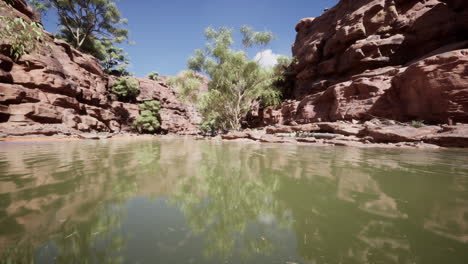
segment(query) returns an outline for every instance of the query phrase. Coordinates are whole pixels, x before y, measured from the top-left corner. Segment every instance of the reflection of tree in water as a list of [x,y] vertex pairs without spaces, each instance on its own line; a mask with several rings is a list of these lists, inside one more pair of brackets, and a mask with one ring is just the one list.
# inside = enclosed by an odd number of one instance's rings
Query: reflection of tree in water
[[[452,263],[462,264],[468,257],[468,244],[445,238],[430,228],[434,226],[441,230],[441,220],[434,224],[434,209],[441,218],[450,215],[456,216],[457,228],[444,227],[448,238],[459,231],[463,232],[463,211],[455,214],[462,208],[449,208],[437,209],[439,204],[467,204],[457,200],[468,194],[466,188],[457,193],[452,190],[458,188],[459,175],[467,172],[452,172],[449,177],[443,173],[452,170],[449,165],[441,169],[429,164],[422,168],[401,159],[392,160],[392,155],[379,154],[380,161],[375,159],[376,154],[368,150],[345,149],[335,152],[327,151],[315,153],[307,152],[308,156],[296,150],[291,154],[279,149],[258,149],[247,147],[232,147],[227,151],[225,147],[205,147],[199,171],[194,172],[194,176],[183,185],[174,199],[179,203],[193,230],[206,236],[207,254],[230,257],[236,249],[245,250],[246,255],[271,253],[275,244],[271,237],[261,234],[250,238],[245,226],[258,221],[264,215],[273,215],[291,227],[295,231],[298,254],[306,261],[314,263],[440,263],[445,259]],[[417,158],[409,155],[408,160],[422,158],[416,152]],[[238,243],[243,240],[248,242]]]
[[0,263],[3,264],[27,263],[35,263],[31,260],[33,260],[35,256],[35,248],[31,245],[26,243],[22,243],[25,244],[19,247],[12,247],[5,250],[0,257]]
[[[138,174],[158,170],[159,144],[152,142],[147,143],[127,144],[101,147],[96,143],[91,153],[81,146],[57,150],[62,156],[62,160],[52,159],[44,159],[42,171],[46,170],[47,174],[41,175],[30,173],[32,177],[47,183],[34,186],[0,196],[5,196],[0,205],[1,223],[13,227],[18,231],[6,236],[8,248],[0,248],[0,263],[33,263],[38,256],[55,256],[54,263],[121,263],[122,259],[119,253],[126,247],[121,232],[117,232],[125,215],[124,208],[126,200],[138,191],[136,180]],[[23,217],[30,219],[25,224],[32,225],[32,219],[36,218],[40,223],[33,227],[24,226],[17,220]],[[17,204],[19,209],[7,215],[8,207]],[[35,211],[25,208],[31,204],[37,204]],[[31,173],[37,168],[25,166]]]
[[[286,213],[280,209],[273,197],[273,193],[278,189],[278,180],[272,171],[260,170],[259,166],[260,158],[243,153],[242,148],[231,149],[227,151],[226,147],[218,147],[210,145],[203,145],[201,150],[203,155],[197,170],[192,177],[187,180],[173,197],[173,201],[179,205],[185,216],[192,230],[196,233],[203,233],[205,240],[205,255],[210,256],[216,256],[226,259],[232,256],[236,252],[245,258],[255,254],[262,254],[267,255],[275,249],[267,233],[271,221],[262,223],[259,219],[264,218],[272,218],[275,213],[278,225],[288,226],[288,218]],[[258,221],[257,232],[247,232],[248,225]]]
[[102,208],[86,222],[76,224],[64,225],[59,231],[59,235],[48,244],[57,251],[55,259],[56,263],[120,263],[124,260],[118,255],[126,246],[121,234],[114,231],[119,229],[122,218],[122,214],[119,210],[120,205],[114,205],[113,208]]
[[[172,200],[180,206],[192,230],[204,236],[207,255],[228,258],[233,255],[247,258],[277,253],[280,243],[284,242],[277,226],[288,228],[295,233],[297,252],[307,263],[373,263],[464,264],[468,258],[468,209],[468,171],[452,165],[447,157],[424,156],[419,152],[413,156],[399,152],[392,155],[376,151],[342,148],[332,151],[328,148],[268,147],[256,145],[197,143],[193,142],[160,144],[152,141],[136,142],[125,144],[91,145],[93,152],[81,147],[55,151],[61,156],[54,155],[30,157],[23,161],[12,160],[0,163],[1,187],[13,188],[0,194],[0,263],[29,263],[35,258],[38,251],[48,256],[57,256],[57,263],[118,263],[122,260],[119,254],[128,247],[118,230],[125,217],[124,202],[144,189],[146,195],[163,185],[164,196],[182,180]],[[421,160],[421,165],[415,165],[415,160]]]

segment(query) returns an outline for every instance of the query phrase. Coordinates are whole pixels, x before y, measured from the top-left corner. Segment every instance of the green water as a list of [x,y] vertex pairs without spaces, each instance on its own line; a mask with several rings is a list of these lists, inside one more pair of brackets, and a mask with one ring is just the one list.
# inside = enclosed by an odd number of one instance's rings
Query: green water
[[165,263],[169,264],[186,263],[315,263],[379,263],[468,264],[468,151],[423,151],[368,149],[234,143],[220,143],[200,141],[139,139],[131,140],[24,143],[0,143],[0,263]]

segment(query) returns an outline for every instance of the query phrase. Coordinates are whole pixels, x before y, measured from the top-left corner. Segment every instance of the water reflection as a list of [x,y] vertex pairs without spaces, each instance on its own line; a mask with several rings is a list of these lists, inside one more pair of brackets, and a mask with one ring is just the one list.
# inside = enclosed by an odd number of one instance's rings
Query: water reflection
[[54,142],[30,144],[10,143],[0,145],[0,263],[153,263],[157,261],[165,263],[443,263],[465,263],[468,259],[468,153],[447,151],[425,152],[419,151],[372,150],[348,148],[317,148],[313,147],[201,142],[186,140],[153,140],[149,139],[88,142]]
[[[264,157],[257,153],[253,155],[250,149],[242,145],[238,146],[234,145],[217,147],[204,144],[201,148],[202,157],[192,176],[185,179],[177,192],[173,196],[173,202],[180,207],[193,231],[204,234],[206,241],[205,256],[217,256],[225,260],[233,256],[235,248],[238,254],[244,260],[256,254],[271,255],[276,249],[272,240],[277,239],[275,229],[288,228],[291,222],[289,211],[284,209],[273,196],[279,189],[279,183],[280,179],[275,171],[263,167]],[[255,231],[251,230],[254,225]]]

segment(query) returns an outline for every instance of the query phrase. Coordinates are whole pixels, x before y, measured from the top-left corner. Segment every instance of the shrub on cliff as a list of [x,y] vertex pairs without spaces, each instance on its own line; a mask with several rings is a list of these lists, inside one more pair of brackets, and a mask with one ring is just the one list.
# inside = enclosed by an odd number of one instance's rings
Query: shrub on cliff
[[157,132],[160,127],[160,121],[159,123],[160,115],[159,113],[160,109],[160,103],[157,101],[147,101],[139,105],[140,112],[140,116],[133,122],[133,128],[137,130],[140,133],[153,133]]
[[[204,31],[208,42],[204,50],[195,50],[195,55],[189,58],[188,63],[189,69],[194,72],[203,73],[209,76],[208,92],[198,95],[196,99],[199,110],[203,118],[202,127],[206,130],[237,130],[241,128],[241,121],[252,107],[257,104],[268,105],[278,103],[280,98],[280,91],[274,85],[279,77],[276,71],[271,68],[263,68],[258,61],[249,59],[245,49],[255,46],[264,47],[273,39],[273,34],[269,32],[254,32],[250,27],[245,26],[241,28],[244,50],[236,50],[232,48],[233,43],[232,29],[223,27],[218,29],[208,28]],[[196,78],[179,78],[178,88],[191,96],[198,91],[193,90],[192,81]]]
[[158,81],[159,81],[159,73],[157,72],[153,72],[149,74],[148,74],[147,78],[151,80]]
[[410,126],[414,127],[415,128],[420,128],[425,126],[425,125],[424,121],[418,120],[414,120],[410,122]]
[[133,101],[138,96],[140,92],[139,87],[139,83],[136,79],[125,77],[127,78],[121,78],[117,80],[115,84],[111,89],[111,93],[115,94],[120,100],[127,101]]
[[30,52],[33,52],[39,49],[40,43],[43,39],[44,35],[42,27],[38,22],[29,22],[20,17],[16,17],[13,13],[13,8],[3,1],[0,1],[0,12],[8,15],[5,16],[0,15],[0,44],[10,55],[14,60],[18,60],[22,56]]
[[169,78],[167,81],[168,84],[173,87],[176,87],[182,101],[194,103],[198,101],[199,89],[203,83],[203,79],[201,75],[198,74],[191,70],[187,70],[182,72],[177,76]]

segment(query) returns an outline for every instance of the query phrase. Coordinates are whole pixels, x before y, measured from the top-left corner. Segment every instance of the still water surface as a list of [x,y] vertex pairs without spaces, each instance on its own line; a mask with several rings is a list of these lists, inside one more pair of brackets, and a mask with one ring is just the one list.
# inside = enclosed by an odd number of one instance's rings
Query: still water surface
[[26,143],[0,143],[0,263],[162,263],[166,264],[188,263],[279,263],[283,264],[302,263],[326,264],[343,263],[468,264],[468,151],[420,151],[319,147],[238,143],[222,143],[181,140],[130,139],[128,140]]

